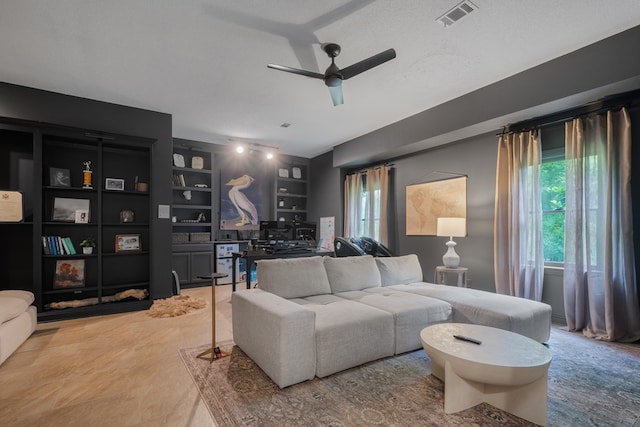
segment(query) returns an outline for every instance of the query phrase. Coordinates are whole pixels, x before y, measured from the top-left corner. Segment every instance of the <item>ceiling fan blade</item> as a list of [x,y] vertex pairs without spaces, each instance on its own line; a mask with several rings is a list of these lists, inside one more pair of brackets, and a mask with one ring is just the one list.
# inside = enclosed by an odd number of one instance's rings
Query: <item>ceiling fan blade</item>
[[334,106],[341,105],[344,103],[342,90],[342,86],[340,85],[336,85],[338,86],[328,86],[333,103]]
[[341,70],[342,75],[344,80],[348,79],[368,70],[384,63],[396,57],[396,53],[394,49],[389,49],[378,54],[356,63]]
[[268,68],[270,68],[291,73],[319,79],[324,79],[324,75],[318,73],[305,70],[298,69],[274,64],[267,64]]

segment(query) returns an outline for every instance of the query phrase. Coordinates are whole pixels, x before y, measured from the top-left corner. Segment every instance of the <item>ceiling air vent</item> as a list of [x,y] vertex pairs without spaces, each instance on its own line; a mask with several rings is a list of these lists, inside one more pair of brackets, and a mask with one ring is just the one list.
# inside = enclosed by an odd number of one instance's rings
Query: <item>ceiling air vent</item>
[[440,17],[435,20],[442,24],[445,28],[452,25],[459,20],[465,16],[478,9],[478,7],[469,0],[463,0]]

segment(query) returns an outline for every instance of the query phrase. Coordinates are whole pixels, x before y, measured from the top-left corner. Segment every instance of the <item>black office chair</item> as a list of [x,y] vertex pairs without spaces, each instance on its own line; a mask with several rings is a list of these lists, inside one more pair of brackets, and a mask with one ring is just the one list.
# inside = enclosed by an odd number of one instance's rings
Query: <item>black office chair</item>
[[352,238],[351,241],[358,246],[363,250],[365,254],[369,254],[375,257],[392,257],[393,255],[391,251],[385,246],[380,242],[368,237],[363,236],[358,238]]
[[353,243],[348,239],[343,237],[336,237],[334,240],[334,245],[335,253],[336,257],[359,256],[366,255],[364,251],[358,246]]

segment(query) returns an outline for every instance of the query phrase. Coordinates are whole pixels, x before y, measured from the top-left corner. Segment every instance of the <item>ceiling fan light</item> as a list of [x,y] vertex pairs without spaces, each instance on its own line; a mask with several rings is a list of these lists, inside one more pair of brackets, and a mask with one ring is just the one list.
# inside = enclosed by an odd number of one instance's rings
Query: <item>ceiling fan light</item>
[[325,84],[330,87],[340,87],[342,83],[342,79],[338,76],[332,75],[333,76],[329,76],[325,77]]
[[341,85],[337,85],[339,86],[329,86],[329,89],[330,93],[333,103],[334,106],[342,105],[344,103],[342,89]]

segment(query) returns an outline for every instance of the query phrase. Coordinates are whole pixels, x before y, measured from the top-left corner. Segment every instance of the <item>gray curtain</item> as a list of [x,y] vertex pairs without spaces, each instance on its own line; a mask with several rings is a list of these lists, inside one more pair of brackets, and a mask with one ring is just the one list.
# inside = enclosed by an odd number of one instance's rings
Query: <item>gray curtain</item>
[[538,130],[513,134],[501,135],[498,142],[494,228],[494,261],[495,283],[497,293],[521,297],[538,301],[542,300],[542,293],[544,266],[542,240],[542,216],[540,170],[541,166],[541,139]]
[[575,119],[565,124],[566,190],[564,291],[566,321],[570,330],[582,331],[586,336],[604,340],[633,341],[640,339],[640,316],[634,258],[631,192],[631,124],[627,110]]

